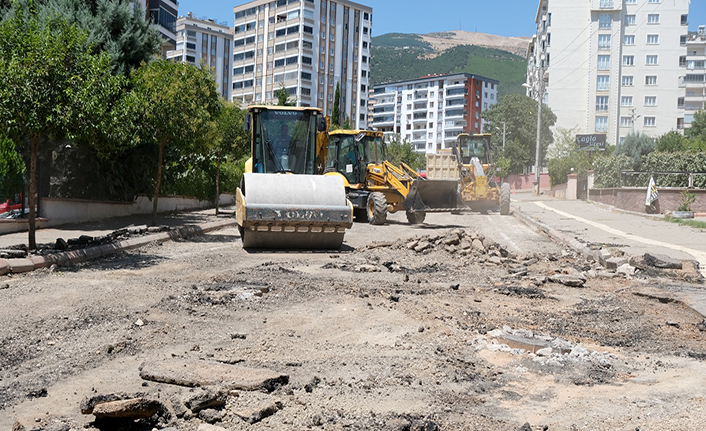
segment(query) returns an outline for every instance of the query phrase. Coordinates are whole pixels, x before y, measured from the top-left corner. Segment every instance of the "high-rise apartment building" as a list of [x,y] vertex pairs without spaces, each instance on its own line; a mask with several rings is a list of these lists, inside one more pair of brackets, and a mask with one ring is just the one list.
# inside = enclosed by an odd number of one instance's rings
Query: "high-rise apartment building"
[[556,126],[568,129],[576,128],[578,133],[607,133],[607,143],[618,144],[629,132],[641,132],[654,137],[678,128],[684,116],[683,105],[679,105],[684,92],[679,83],[679,78],[684,75],[683,44],[688,33],[688,19],[689,0],[540,0],[536,18],[537,32],[528,50],[528,95],[535,98],[541,97],[557,116]]
[[323,109],[326,115],[332,115],[336,86],[340,83],[340,111],[344,120],[347,115],[353,128],[367,128],[368,85],[370,74],[370,42],[372,35],[372,8],[344,0],[335,1],[321,0],[256,0],[235,7],[233,58],[232,99],[241,101],[244,106],[250,104],[268,104],[277,102],[275,91],[284,86],[298,106],[315,106]]
[[685,91],[684,98],[680,100],[680,104],[684,109],[684,113],[683,126],[688,128],[693,121],[695,112],[706,108],[706,26],[700,25],[697,34],[690,34],[685,43],[687,52],[684,61],[686,69],[686,73],[680,80],[680,85],[684,87]]
[[483,129],[482,112],[497,103],[499,81],[476,75],[462,73],[458,74],[431,76],[413,80],[383,84],[374,86],[372,126],[386,135],[400,134],[401,138],[411,142],[416,151],[433,153],[439,149],[448,148],[460,133],[481,133]]
[[226,100],[231,100],[231,60],[233,35],[227,24],[221,24],[209,19],[199,19],[190,14],[178,18],[176,28],[176,49],[168,52],[166,58],[197,65],[203,61],[203,65],[213,70],[219,93]]
[[146,19],[157,27],[163,39],[162,51],[162,55],[166,55],[167,51],[175,49],[176,43],[176,22],[178,14],[178,2],[175,0],[139,0],[139,3],[146,14]]

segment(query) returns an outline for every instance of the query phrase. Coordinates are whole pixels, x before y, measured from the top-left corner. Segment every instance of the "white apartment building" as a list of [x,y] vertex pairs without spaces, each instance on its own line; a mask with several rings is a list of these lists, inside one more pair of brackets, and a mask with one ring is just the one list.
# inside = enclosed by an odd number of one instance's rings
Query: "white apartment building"
[[146,15],[145,18],[156,26],[160,33],[163,40],[162,51],[162,55],[166,55],[167,51],[175,49],[176,39],[176,22],[178,14],[178,4],[177,0],[139,0],[138,4],[140,4]]
[[400,134],[401,138],[411,142],[417,152],[435,153],[438,149],[448,148],[460,133],[481,133],[484,125],[480,114],[497,102],[499,81],[472,74],[459,74],[431,76],[413,80],[376,85],[373,89],[372,107],[373,113],[372,126],[386,135]]
[[370,42],[372,35],[372,8],[344,0],[335,1],[321,0],[257,0],[235,7],[232,91],[232,100],[240,100],[243,105],[276,103],[275,91],[283,85],[300,106],[315,106],[321,108],[326,115],[332,115],[336,85],[340,83],[340,110],[342,114],[341,123],[348,115],[352,127],[362,129],[368,126],[368,86],[370,74]]
[[684,108],[684,113],[683,126],[688,128],[693,121],[695,112],[706,108],[706,26],[700,25],[697,34],[691,34],[685,44],[687,52],[684,62],[686,66],[686,73],[680,80],[680,85],[684,87],[685,91],[685,97],[679,102]]
[[539,95],[558,117],[555,126],[567,129],[577,128],[577,133],[607,133],[607,143],[614,144],[620,142],[629,132],[640,132],[655,137],[680,127],[685,111],[680,103],[684,93],[678,79],[683,76],[683,43],[688,33],[688,13],[690,0],[540,0],[536,18],[537,32],[528,50],[528,95],[536,99]]
[[226,100],[231,100],[231,83],[232,79],[231,58],[233,36],[231,30],[226,23],[220,24],[210,19],[199,19],[190,12],[187,16],[178,17],[176,28],[176,49],[167,52],[166,58],[182,62],[199,65],[201,62],[212,70],[218,87],[219,94]]

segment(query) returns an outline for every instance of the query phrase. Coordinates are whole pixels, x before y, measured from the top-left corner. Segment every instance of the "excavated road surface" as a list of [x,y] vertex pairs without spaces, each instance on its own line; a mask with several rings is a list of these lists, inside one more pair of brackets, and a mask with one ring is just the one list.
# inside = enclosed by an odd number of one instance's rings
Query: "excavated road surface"
[[[12,429],[13,423],[48,424],[42,429],[209,430],[295,430],[302,429],[345,430],[515,430],[528,423],[531,429],[568,430],[705,429],[703,386],[706,382],[706,343],[704,317],[679,302],[662,301],[635,292],[685,284],[680,281],[611,273],[556,244],[510,216],[429,214],[425,226],[408,226],[402,214],[394,214],[384,227],[355,223],[341,252],[245,252],[235,228],[152,246],[79,265],[0,278],[0,429]],[[202,372],[228,364],[287,377],[286,382],[256,391],[226,387],[227,401],[215,409],[155,415],[151,419],[94,422],[94,415],[81,415],[81,401],[96,396],[127,393],[167,402],[194,393],[193,387],[141,378],[141,369],[155,361],[203,364]]]

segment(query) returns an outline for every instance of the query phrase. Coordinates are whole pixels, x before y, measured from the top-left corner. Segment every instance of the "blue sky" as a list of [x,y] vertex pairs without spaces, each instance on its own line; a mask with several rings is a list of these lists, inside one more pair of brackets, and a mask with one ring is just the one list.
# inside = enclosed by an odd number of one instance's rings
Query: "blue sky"
[[[537,0],[497,0],[493,1],[467,0],[444,1],[412,0],[361,0],[357,2],[373,7],[373,36],[392,32],[407,33],[426,33],[459,29],[467,31],[475,31],[503,36],[530,36],[535,32],[534,20],[538,4]],[[227,22],[229,26],[233,25],[233,7],[246,2],[229,0],[179,0],[179,15],[185,15],[191,11],[197,16]],[[692,0],[689,13],[690,30],[695,31],[699,24],[706,24],[706,0]]]

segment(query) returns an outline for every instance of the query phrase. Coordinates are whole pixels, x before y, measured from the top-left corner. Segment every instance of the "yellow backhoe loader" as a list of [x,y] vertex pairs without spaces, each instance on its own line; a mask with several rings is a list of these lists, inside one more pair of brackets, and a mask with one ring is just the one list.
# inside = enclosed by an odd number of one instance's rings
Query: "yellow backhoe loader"
[[449,150],[441,150],[436,154],[427,154],[427,173],[430,178],[458,178],[461,200],[474,211],[499,211],[503,216],[510,213],[510,187],[508,183],[501,183],[497,176],[496,167],[493,160],[490,144],[490,134],[476,134],[470,135],[462,132]]
[[251,134],[251,158],[246,162],[245,173],[236,194],[236,218],[244,248],[305,249],[337,249],[341,247],[346,229],[352,227],[353,207],[347,199],[343,181],[339,178],[322,175],[327,140],[325,136],[327,128],[326,120],[319,108],[272,106],[250,106],[245,121],[245,128]]
[[366,220],[375,225],[384,224],[388,214],[404,210],[410,223],[417,224],[424,222],[427,212],[447,212],[459,210],[458,179],[428,180],[420,176],[406,164],[396,166],[385,159],[385,151],[382,132],[366,130],[336,130],[330,132],[325,175],[343,178],[348,197],[353,206],[357,220]]

